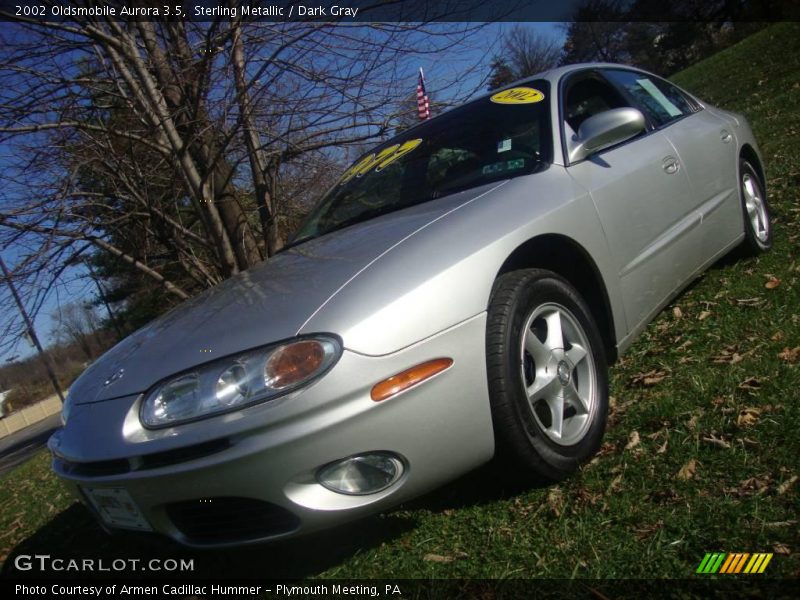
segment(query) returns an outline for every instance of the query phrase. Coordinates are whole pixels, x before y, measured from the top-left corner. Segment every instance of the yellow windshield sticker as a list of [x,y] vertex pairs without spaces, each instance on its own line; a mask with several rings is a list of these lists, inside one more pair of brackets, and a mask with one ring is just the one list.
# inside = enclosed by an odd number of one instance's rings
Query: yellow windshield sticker
[[402,144],[392,155],[378,163],[375,170],[379,171],[387,167],[387,166],[418,147],[422,142],[422,138],[417,138],[419,139],[410,140]]
[[377,154],[373,153],[361,159],[345,171],[340,180],[339,185],[343,185],[355,177],[361,177],[374,168],[376,172],[383,169],[406,154],[418,147],[421,143],[423,139],[419,138],[420,139],[410,140],[401,144],[395,144],[384,149]]
[[499,92],[491,96],[490,100],[495,103],[504,104],[527,104],[541,102],[544,98],[544,94],[537,89],[525,87],[515,87]]

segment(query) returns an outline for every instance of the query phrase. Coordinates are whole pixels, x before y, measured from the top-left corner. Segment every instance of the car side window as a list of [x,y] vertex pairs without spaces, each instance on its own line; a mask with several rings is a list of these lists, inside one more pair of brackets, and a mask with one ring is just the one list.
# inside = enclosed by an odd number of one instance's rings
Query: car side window
[[595,75],[591,75],[570,83],[567,88],[564,105],[564,119],[573,132],[577,132],[581,124],[590,117],[615,108],[631,106],[615,88]]
[[648,117],[655,127],[661,127],[686,115],[694,112],[690,103],[679,89],[666,82],[655,77],[651,77],[644,73],[624,70],[607,70],[604,74],[614,83],[626,91],[639,107]]

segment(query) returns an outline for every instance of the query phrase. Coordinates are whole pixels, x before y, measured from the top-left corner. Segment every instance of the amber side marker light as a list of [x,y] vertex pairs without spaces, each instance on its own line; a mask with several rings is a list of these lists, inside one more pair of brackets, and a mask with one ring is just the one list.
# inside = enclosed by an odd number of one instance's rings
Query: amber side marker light
[[371,391],[371,396],[372,400],[377,402],[385,400],[422,382],[447,369],[453,364],[453,360],[449,358],[438,358],[415,366],[390,377],[376,384]]

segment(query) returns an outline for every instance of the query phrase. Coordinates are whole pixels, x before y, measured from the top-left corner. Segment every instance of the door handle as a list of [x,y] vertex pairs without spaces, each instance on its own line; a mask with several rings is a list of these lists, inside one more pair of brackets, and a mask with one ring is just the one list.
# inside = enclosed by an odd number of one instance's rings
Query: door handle
[[672,156],[669,156],[663,159],[662,166],[663,170],[668,174],[673,174],[678,172],[680,165],[678,159]]
[[727,144],[728,143],[732,140],[732,136],[728,131],[723,129],[720,134],[720,138],[722,142]]

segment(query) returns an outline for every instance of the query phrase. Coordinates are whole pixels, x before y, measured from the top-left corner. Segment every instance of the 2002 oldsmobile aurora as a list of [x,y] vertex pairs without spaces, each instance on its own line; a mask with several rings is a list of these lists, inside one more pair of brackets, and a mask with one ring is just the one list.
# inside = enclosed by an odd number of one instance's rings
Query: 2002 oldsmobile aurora
[[469,103],[408,130],[358,160],[316,206],[284,252],[189,301],[121,342],[94,364],[72,385],[63,413],[64,426],[49,441],[55,471],[108,529],[153,530],[193,546],[217,546],[275,539],[309,532],[398,504],[490,460],[497,448],[528,472],[553,481],[565,477],[600,447],[608,405],[608,366],[672,297],[714,260],[740,244],[758,253],[772,246],[763,167],[752,132],[742,116],[711,107],[657,76],[617,65],[587,64],[556,69]]

